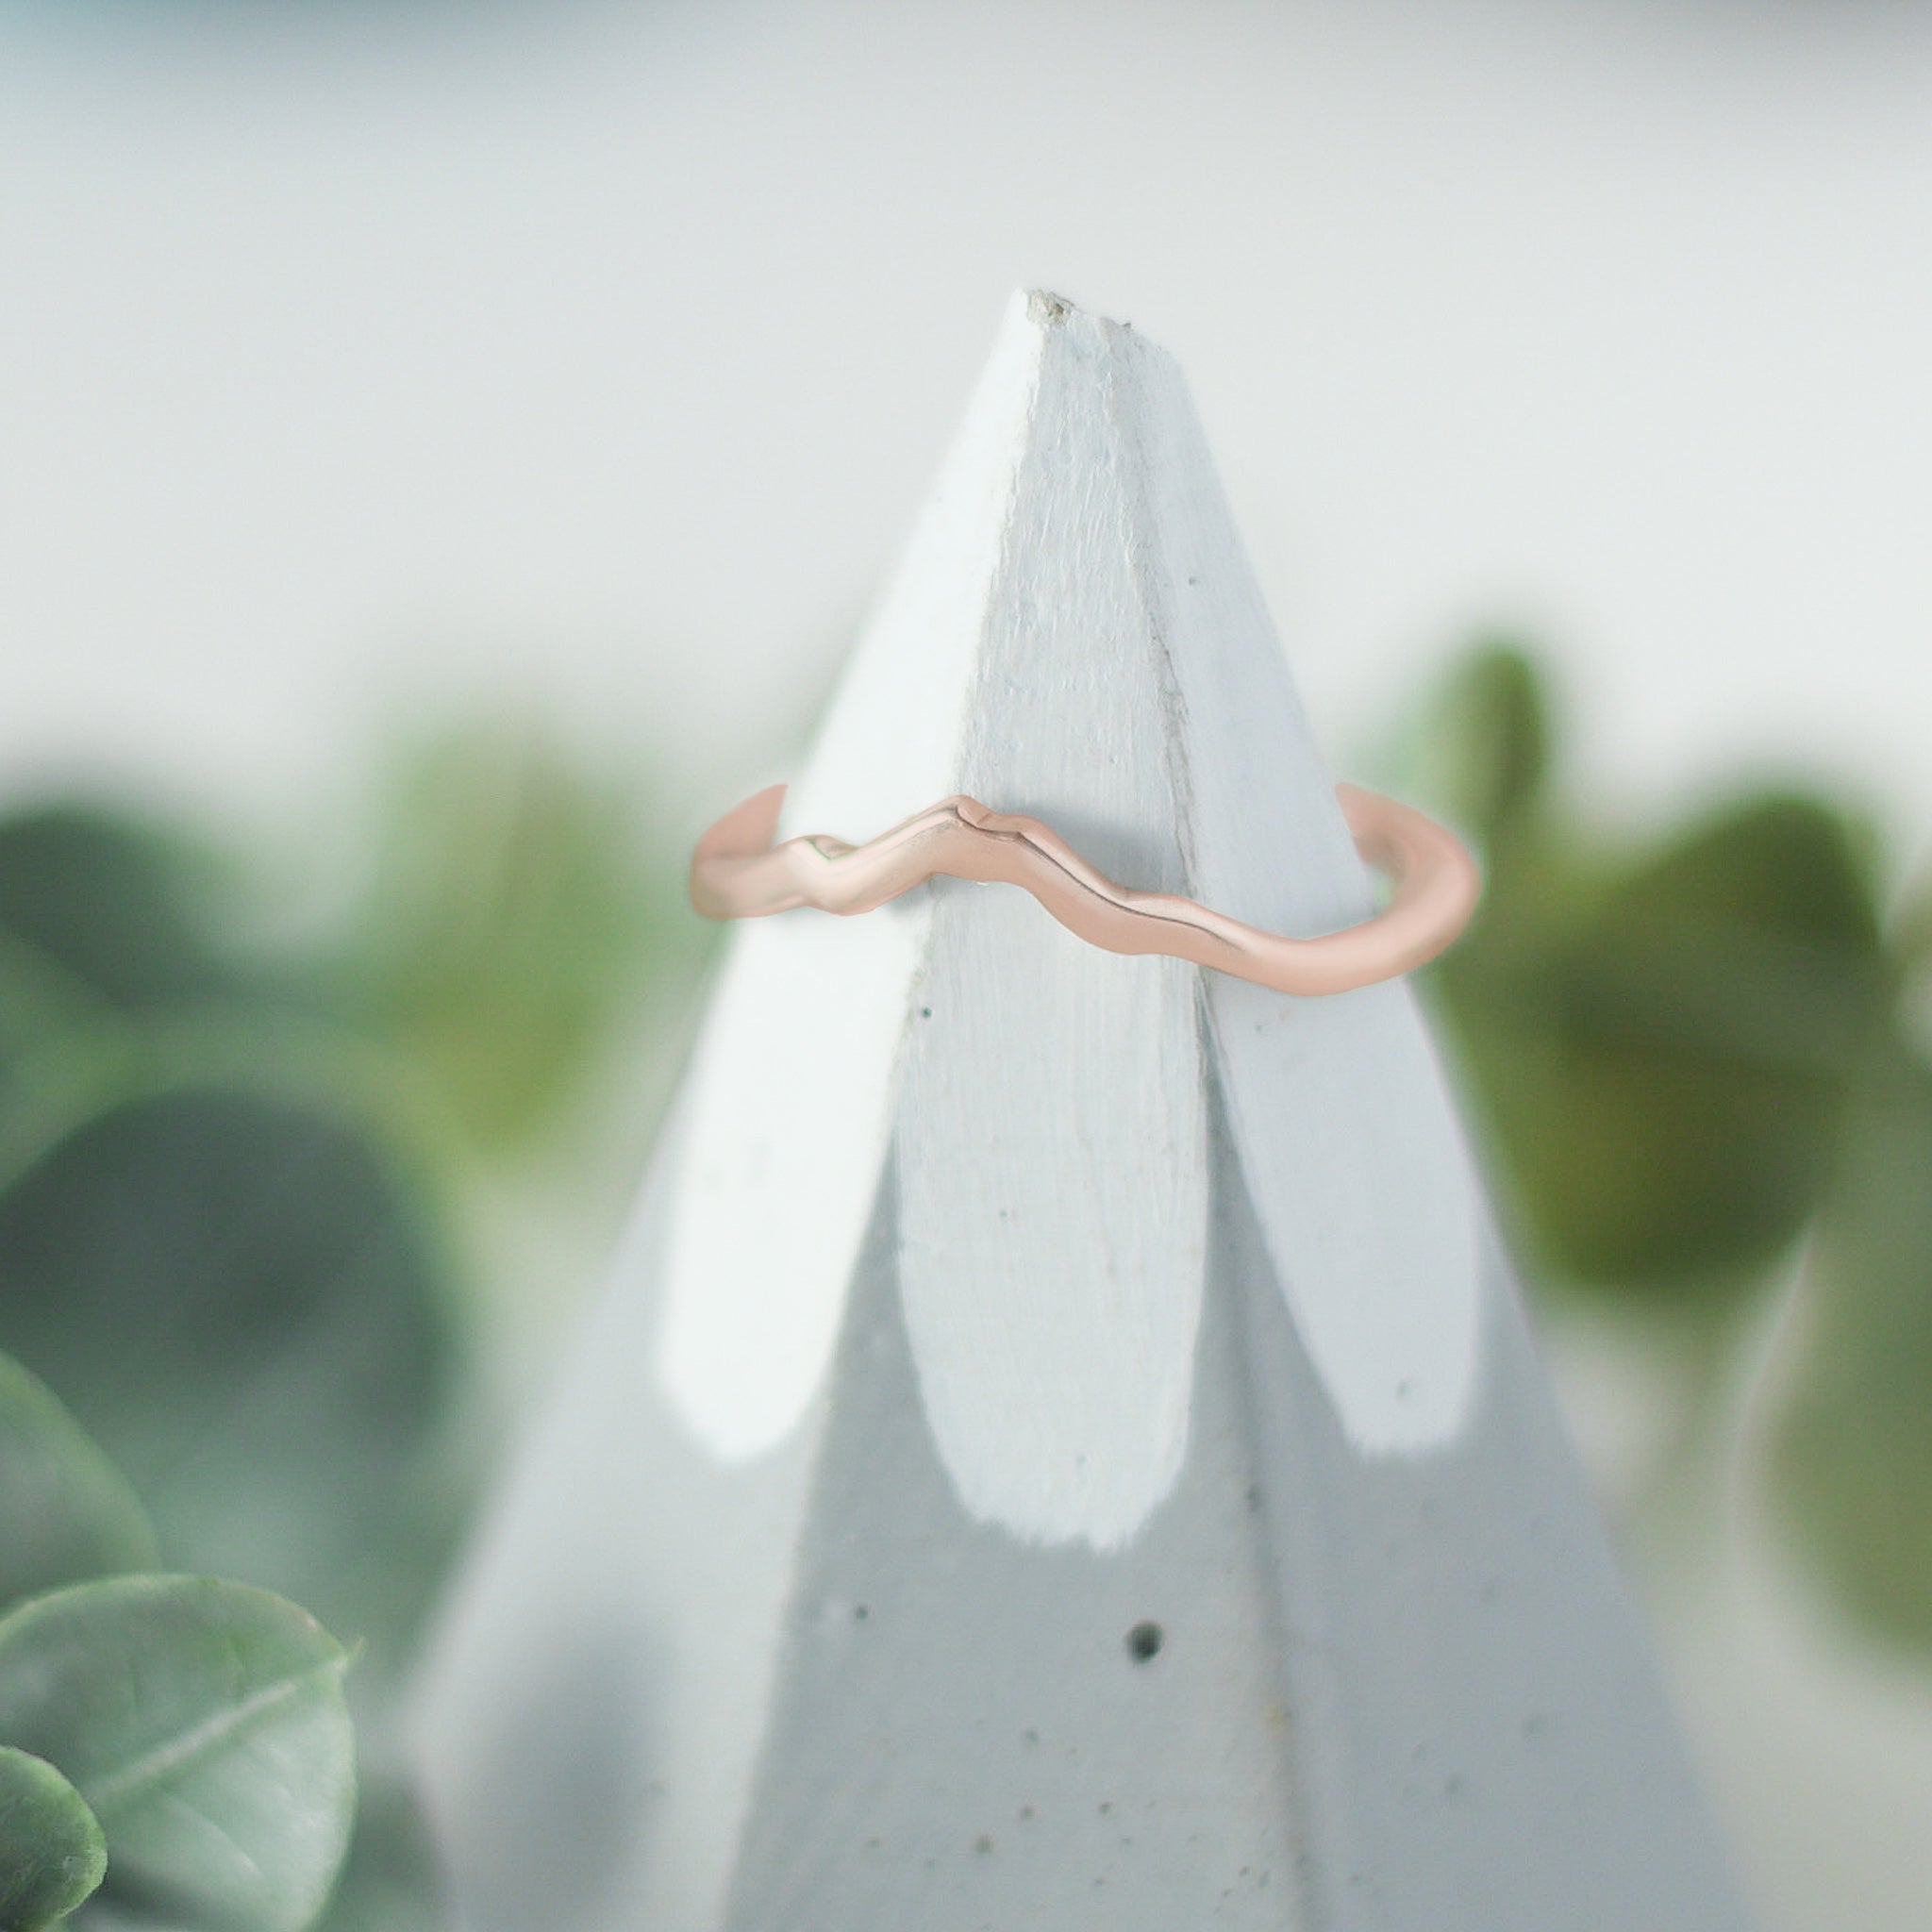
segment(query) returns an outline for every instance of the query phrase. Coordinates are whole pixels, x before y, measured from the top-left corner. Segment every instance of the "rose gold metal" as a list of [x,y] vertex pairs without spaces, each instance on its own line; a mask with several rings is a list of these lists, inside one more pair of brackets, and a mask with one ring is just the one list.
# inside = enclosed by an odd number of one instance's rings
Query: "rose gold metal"
[[696,843],[691,872],[691,897],[698,912],[714,919],[762,917],[807,906],[844,916],[867,911],[936,875],[1022,886],[1065,926],[1094,945],[1121,954],[1161,954],[1191,961],[1286,992],[1313,995],[1342,991],[1399,975],[1438,956],[1467,924],[1481,889],[1477,867],[1455,835],[1418,811],[1370,791],[1343,783],[1336,792],[1362,858],[1393,875],[1396,888],[1386,908],[1359,924],[1316,938],[1295,939],[1259,930],[1180,896],[1122,888],[1104,876],[1038,819],[994,812],[969,796],[949,797],[858,847],[822,834],[773,843],[786,788],[774,785],[747,799],[714,824]]

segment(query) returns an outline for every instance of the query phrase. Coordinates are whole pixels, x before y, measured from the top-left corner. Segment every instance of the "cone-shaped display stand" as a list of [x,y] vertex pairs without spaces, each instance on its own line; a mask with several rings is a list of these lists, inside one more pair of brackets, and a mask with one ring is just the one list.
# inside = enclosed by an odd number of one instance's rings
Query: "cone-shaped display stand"
[[[466,1572],[433,1658],[419,1724],[425,1774],[470,1932],[1186,1932],[1214,1924],[1263,1932],[1731,1932],[1741,1925],[1630,1607],[1557,1422],[1425,1036],[1404,985],[1300,1000],[1169,960],[1096,952],[1012,889],[943,881],[858,920],[797,912],[740,928],[620,1265]],[[1128,331],[1038,295],[1018,301],[906,561],[856,658],[784,827],[863,840],[951,792],[1044,819],[1111,877],[1187,894],[1269,930],[1314,935],[1365,916],[1370,897],[1173,362]]]

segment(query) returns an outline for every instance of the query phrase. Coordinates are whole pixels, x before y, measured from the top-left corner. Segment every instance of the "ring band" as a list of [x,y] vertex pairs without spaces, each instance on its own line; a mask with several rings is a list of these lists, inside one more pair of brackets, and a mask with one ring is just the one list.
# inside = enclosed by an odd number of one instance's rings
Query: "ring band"
[[1181,896],[1124,888],[1107,878],[1036,818],[993,812],[968,795],[947,798],[859,846],[820,834],[773,843],[787,787],[770,786],[720,818],[697,842],[691,869],[691,898],[699,914],[717,920],[762,917],[807,906],[843,916],[868,911],[936,875],[1018,885],[1032,893],[1054,918],[1083,940],[1112,953],[1172,956],[1288,993],[1314,995],[1343,991],[1399,975],[1437,957],[1466,926],[1481,889],[1475,863],[1457,837],[1420,812],[1373,791],[1343,783],[1336,794],[1362,858],[1393,876],[1390,904],[1366,922],[1319,937],[1300,940],[1252,927]]

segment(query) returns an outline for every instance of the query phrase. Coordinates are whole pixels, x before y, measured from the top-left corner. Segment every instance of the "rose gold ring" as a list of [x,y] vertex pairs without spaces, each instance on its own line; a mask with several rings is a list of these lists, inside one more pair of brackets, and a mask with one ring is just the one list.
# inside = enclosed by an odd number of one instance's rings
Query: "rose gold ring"
[[1020,885],[1076,936],[1110,952],[1176,957],[1285,992],[1310,995],[1343,991],[1401,974],[1438,956],[1466,926],[1481,890],[1476,865],[1454,835],[1420,812],[1373,791],[1343,783],[1336,789],[1349,829],[1364,860],[1391,874],[1395,889],[1383,910],[1361,924],[1316,938],[1297,939],[1259,930],[1180,896],[1124,888],[1106,878],[1038,819],[993,812],[969,796],[949,797],[858,847],[821,834],[773,843],[786,788],[774,785],[746,800],[711,825],[695,846],[691,872],[691,900],[701,914],[717,920],[761,917],[806,906],[846,916],[870,910],[936,875]]

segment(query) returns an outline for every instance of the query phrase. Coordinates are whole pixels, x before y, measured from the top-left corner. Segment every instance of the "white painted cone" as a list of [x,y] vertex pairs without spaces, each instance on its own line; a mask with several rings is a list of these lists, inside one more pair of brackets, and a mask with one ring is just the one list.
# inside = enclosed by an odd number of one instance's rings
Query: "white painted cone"
[[[1016,891],[946,882],[857,921],[797,913],[741,929],[614,1281],[471,1562],[430,1666],[420,1724],[425,1772],[472,1932],[1035,1932],[1209,1926],[1433,1932],[1726,1932],[1740,1925],[1640,1636],[1549,1400],[1422,1026],[1399,984],[1316,1001],[1082,945]],[[862,840],[956,791],[1047,820],[1113,877],[1186,892],[1259,926],[1312,934],[1363,916],[1368,893],[1172,361],[1126,330],[1040,295],[1017,301],[926,519],[851,669],[786,826]]]

